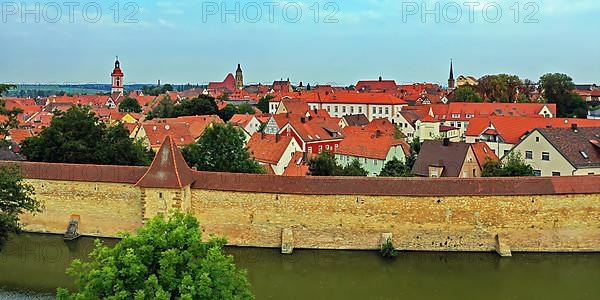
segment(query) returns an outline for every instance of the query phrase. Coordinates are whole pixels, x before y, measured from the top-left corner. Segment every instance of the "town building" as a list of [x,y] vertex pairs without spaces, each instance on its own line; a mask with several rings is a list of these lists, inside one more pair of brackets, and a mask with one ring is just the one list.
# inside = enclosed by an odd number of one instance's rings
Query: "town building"
[[346,166],[356,160],[360,163],[361,167],[367,171],[370,177],[378,176],[387,162],[394,159],[405,161],[410,152],[410,147],[404,140],[395,137],[393,130],[384,131],[376,126],[358,127],[349,126],[344,129],[345,138],[340,143],[339,147],[335,152],[335,158],[341,166]]
[[262,124],[255,115],[247,114],[237,114],[233,115],[229,122],[239,126],[245,130],[251,136],[259,130]]
[[309,155],[315,153],[321,153],[325,151],[335,152],[338,148],[340,143],[344,138],[341,127],[338,125],[339,121],[338,119],[320,116],[315,118],[311,116],[306,117],[293,115],[289,117],[286,124],[280,129],[279,134],[286,136],[292,136],[296,141],[303,152],[307,152]]
[[355,89],[360,92],[370,92],[381,93],[397,91],[398,87],[394,80],[385,80],[380,76],[378,80],[366,80],[360,81],[355,85]]
[[235,77],[236,84],[235,85],[236,89],[241,89],[244,87],[243,72],[239,63],[238,65]]
[[262,165],[264,165],[268,174],[283,175],[285,170],[292,160],[296,153],[301,150],[298,144],[292,136],[282,136],[278,134],[274,135],[270,135],[262,133],[255,133],[250,139],[247,144],[248,150],[253,158]]
[[519,153],[528,165],[533,167],[536,176],[562,176],[585,175],[595,175],[600,174],[600,127],[579,127],[577,124],[573,123],[570,128],[536,128],[529,134],[517,145],[513,148],[512,153]]
[[463,142],[450,142],[447,138],[441,141],[437,140],[428,140],[423,143],[416,161],[413,168],[413,172],[416,176],[423,177],[459,177],[466,178],[481,177],[481,168],[471,145]]

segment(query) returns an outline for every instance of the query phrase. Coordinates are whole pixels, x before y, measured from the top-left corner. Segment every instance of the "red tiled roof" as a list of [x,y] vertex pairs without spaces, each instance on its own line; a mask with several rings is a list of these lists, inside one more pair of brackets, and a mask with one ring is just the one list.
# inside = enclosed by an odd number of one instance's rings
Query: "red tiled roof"
[[364,80],[358,82],[354,88],[358,91],[388,91],[397,90],[397,85],[395,81],[393,80]]
[[189,124],[176,122],[172,122],[166,123],[158,122],[154,121],[143,123],[143,127],[152,148],[160,146],[162,141],[168,136],[179,146],[193,144],[195,140],[191,133]]
[[393,146],[401,146],[405,155],[409,155],[410,147],[406,142],[400,139],[395,139],[392,134],[368,130],[367,128],[360,128],[347,131],[345,130],[345,138],[340,143],[339,147],[336,151],[336,154],[348,155],[350,156],[372,158],[374,159],[385,160],[390,151]]
[[244,128],[247,126],[252,119],[254,119],[254,115],[246,114],[234,114],[230,120],[231,123],[238,125]]
[[493,161],[499,161],[498,157],[490,147],[484,142],[478,142],[480,143],[475,143],[471,144],[471,146],[475,155],[477,161],[481,169],[482,168],[483,168],[488,158]]
[[302,152],[296,152],[285,170],[282,176],[290,176],[303,177],[308,175],[309,171],[309,167],[307,161],[304,160],[306,154]]
[[[472,118],[467,118],[467,115],[471,115],[474,117],[497,116],[531,117],[541,117],[539,114],[546,105],[555,117],[556,115],[556,104],[518,103],[466,103],[454,102],[446,105],[442,104],[434,105],[430,105],[433,109],[435,117],[442,120],[469,120]],[[453,115],[459,115],[458,117],[454,117]]]
[[256,160],[263,163],[273,164],[277,164],[281,159],[293,138],[288,136],[279,136],[278,139],[276,135],[272,135],[257,133],[255,133],[248,142],[247,146],[251,154],[254,158]]
[[211,123],[224,124],[223,120],[219,116],[215,115],[202,115],[200,116],[186,116],[174,118],[160,119],[154,119],[149,122],[156,123],[167,123],[165,124],[180,123],[185,124],[188,128],[189,134],[195,139],[200,138],[206,129]]
[[332,118],[321,118],[323,117],[316,118],[290,117],[288,120],[288,124],[295,130],[303,141],[309,143],[318,141],[335,140],[344,139],[342,128],[338,125],[339,121]]
[[572,124],[576,124],[580,127],[589,127],[600,126],[600,120],[581,119],[524,117],[483,117],[470,119],[468,129],[467,127],[466,136],[479,137],[482,133],[486,133],[492,123],[497,135],[498,133],[507,144],[517,144],[524,135],[536,128],[544,128],[548,127],[559,128],[570,128]]
[[394,105],[406,105],[407,102],[399,98],[387,93],[360,93],[350,91],[346,92],[331,93],[328,95],[320,95],[321,103],[329,103],[352,104],[371,104]]
[[236,83],[235,78],[232,73],[229,73],[226,77],[222,82],[210,82],[208,86],[208,89],[213,90],[226,89],[224,90],[230,91],[234,91],[235,89],[235,85]]
[[10,138],[19,145],[26,139],[33,136],[33,133],[28,129],[10,129],[9,132]]
[[189,185],[194,182],[194,177],[192,171],[186,163],[181,153],[172,140],[170,136],[167,136],[161,146],[152,163],[145,173],[135,185],[141,187],[164,188],[181,188]]

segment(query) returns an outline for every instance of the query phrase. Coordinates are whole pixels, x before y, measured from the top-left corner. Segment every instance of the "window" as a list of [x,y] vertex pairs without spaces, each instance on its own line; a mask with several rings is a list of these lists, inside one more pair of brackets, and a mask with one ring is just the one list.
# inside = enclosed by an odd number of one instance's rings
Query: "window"
[[374,114],[376,114],[376,107],[373,107],[372,112]]
[[526,151],[525,158],[528,159],[533,159],[533,152],[531,151]]
[[321,153],[322,153],[323,147],[321,144],[319,147],[318,145],[318,152]]
[[342,106],[342,112],[345,113],[346,113],[346,107],[344,106]]
[[383,111],[382,107],[379,107],[379,114],[382,114],[383,112]]
[[354,108],[352,105],[350,108],[350,113],[353,114],[354,112]]
[[541,170],[534,170],[534,176],[540,177],[541,175]]
[[329,151],[330,150],[330,146],[328,145],[326,145],[326,150]]
[[590,172],[590,173],[587,174],[589,175],[595,175],[595,173],[594,172]]
[[336,150],[340,147],[339,146],[338,144],[335,144],[334,148],[335,146],[335,150]]
[[435,178],[439,177],[437,170],[432,170],[434,171],[431,171],[430,177],[434,177]]
[[158,198],[161,199],[163,199],[163,193],[161,192],[158,193]]
[[308,153],[312,153],[312,147],[308,147]]
[[359,114],[362,113],[362,107],[358,107],[358,112]]
[[452,114],[452,118],[460,118],[460,114]]
[[374,165],[377,166],[378,164],[378,160],[372,160],[374,161]]
[[550,161],[550,154],[547,152],[542,152],[542,160],[546,161]]
[[385,113],[386,115],[389,114],[389,109],[387,106],[385,109]]
[[504,150],[504,156],[507,156],[509,154],[509,150]]
[[468,172],[467,171],[463,171],[463,177],[466,178],[468,177]]
[[327,112],[330,112],[330,106],[327,106]]
[[580,153],[584,159],[589,159],[589,154],[588,156],[587,152],[583,151],[580,151]]
[[538,137],[536,137],[536,142],[538,142],[539,144],[540,138]]
[[468,114],[467,113],[466,118],[472,118],[475,116],[472,114]]
[[552,172],[552,176],[557,177],[561,176],[561,173],[559,172]]

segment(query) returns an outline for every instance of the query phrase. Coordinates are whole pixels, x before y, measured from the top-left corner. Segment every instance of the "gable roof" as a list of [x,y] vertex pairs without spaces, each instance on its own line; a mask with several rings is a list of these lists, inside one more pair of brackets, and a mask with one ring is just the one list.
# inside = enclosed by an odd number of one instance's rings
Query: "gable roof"
[[487,143],[483,142],[477,142],[479,143],[475,143],[471,144],[473,151],[479,166],[482,170],[488,159],[492,161],[499,161],[499,159],[495,152],[491,149]]
[[365,126],[369,124],[369,121],[367,117],[363,114],[357,114],[353,115],[347,115],[342,117],[348,125],[349,126]]
[[413,168],[413,173],[419,176],[429,176],[429,166],[444,167],[443,173],[439,177],[459,177],[466,156],[470,148],[469,144],[462,142],[449,142],[448,146],[444,146],[443,141],[431,140],[427,140],[423,144]]
[[135,186],[142,187],[165,188],[181,188],[190,185],[194,182],[194,176],[192,171],[186,163],[181,153],[172,140],[170,136],[166,136],[161,147],[154,158],[152,163],[144,175],[139,180]]
[[336,154],[376,159],[381,160],[385,160],[392,147],[397,146],[401,146],[404,154],[409,155],[410,147],[406,142],[400,139],[395,139],[392,134],[369,130],[368,128],[355,128],[345,131],[345,138],[340,143],[339,147],[336,151]]
[[598,146],[600,139],[600,127],[588,127],[575,130],[568,128],[543,128],[537,129],[556,150],[558,150],[575,168],[583,168],[600,167],[600,149]]
[[257,133],[249,139],[247,146],[252,156],[256,160],[263,163],[273,164],[277,164],[281,159],[293,138],[289,136],[281,136]]
[[397,85],[395,81],[396,80],[384,80],[381,79],[377,80],[364,80],[360,81],[356,84],[355,89],[359,91],[363,90],[364,91],[390,91],[397,90]]
[[240,126],[245,128],[255,117],[255,115],[247,114],[237,114],[233,115],[229,122]]

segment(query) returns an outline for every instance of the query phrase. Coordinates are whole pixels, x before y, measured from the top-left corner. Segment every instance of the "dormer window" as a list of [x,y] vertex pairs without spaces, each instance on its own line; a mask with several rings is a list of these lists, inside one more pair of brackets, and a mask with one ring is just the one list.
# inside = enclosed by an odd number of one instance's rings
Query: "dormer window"
[[589,154],[588,156],[587,152],[583,151],[580,151],[580,153],[584,159],[589,159]]

